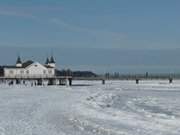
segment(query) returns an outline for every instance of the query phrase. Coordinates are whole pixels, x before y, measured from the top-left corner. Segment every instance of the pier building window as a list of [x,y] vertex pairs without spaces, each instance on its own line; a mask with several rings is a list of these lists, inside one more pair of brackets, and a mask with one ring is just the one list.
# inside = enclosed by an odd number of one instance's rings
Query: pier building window
[[14,71],[12,70],[9,71],[10,74],[14,74]]
[[43,73],[46,74],[46,70],[43,70]]
[[24,74],[24,71],[22,70],[21,69],[20,74]]
[[52,70],[49,70],[49,74],[52,74]]
[[29,74],[29,70],[27,70],[26,73]]

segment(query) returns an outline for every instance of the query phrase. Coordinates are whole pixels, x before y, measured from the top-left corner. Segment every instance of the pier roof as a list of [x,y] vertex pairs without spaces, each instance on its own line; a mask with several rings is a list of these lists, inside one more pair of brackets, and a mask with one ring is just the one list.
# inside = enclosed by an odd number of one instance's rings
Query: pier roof
[[22,64],[22,68],[25,68],[29,66],[34,63],[32,60],[29,60],[27,61]]

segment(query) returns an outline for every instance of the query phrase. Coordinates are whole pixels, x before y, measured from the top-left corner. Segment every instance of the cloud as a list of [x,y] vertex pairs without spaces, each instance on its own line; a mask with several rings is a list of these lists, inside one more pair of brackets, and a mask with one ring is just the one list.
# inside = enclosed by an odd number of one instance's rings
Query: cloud
[[127,38],[127,35],[124,33],[118,32],[114,32],[103,30],[95,29],[87,28],[75,25],[70,24],[63,21],[61,19],[53,18],[54,19],[50,19],[50,22],[55,24],[61,27],[63,27],[69,30],[75,31],[78,32],[88,33],[92,35],[93,35],[98,38],[99,36],[99,38],[101,37],[110,38],[114,40],[119,40]]
[[20,8],[28,11],[34,11],[38,12],[45,11],[52,12],[50,11],[54,12],[53,11],[59,12],[57,11],[61,11],[65,8],[58,6],[35,6],[31,7],[26,7]]
[[37,17],[29,13],[22,12],[10,10],[4,10],[0,9],[0,15],[7,16],[12,16],[19,17],[30,18],[34,19]]
[[[92,41],[96,41],[97,44],[115,44],[119,45],[121,41],[127,38],[127,36],[125,33],[109,31],[104,29],[96,29],[84,27],[81,26],[68,23],[59,18],[55,17],[53,18],[51,17],[55,14],[52,13],[58,13],[56,12],[64,9],[60,7],[47,7],[49,6],[31,7],[4,7],[0,6],[0,16],[11,16],[15,17],[32,19],[32,20],[40,22],[46,24],[44,25],[49,25],[48,27],[54,26],[63,28],[64,29],[69,31],[83,34],[87,37],[93,39]],[[48,11],[48,17],[46,14]]]
[[26,18],[37,19],[39,18],[35,15],[39,13],[42,14],[48,12],[55,12],[62,11],[63,9],[62,7],[56,6],[22,6],[24,7],[18,6],[1,6],[0,4],[0,15],[7,16],[23,17]]
[[62,7],[56,6],[40,6],[26,7],[8,6],[0,6],[0,16],[11,16],[27,18],[36,20],[37,21],[41,21],[41,22],[49,24],[49,23],[54,25],[55,23],[56,25],[56,26],[65,28],[66,29],[72,31],[86,33],[92,35],[96,38],[106,38],[116,40],[120,40],[126,38],[126,34],[124,33],[107,31],[105,30],[101,30],[89,28],[79,26],[71,24],[68,23],[58,18],[49,18],[41,17],[42,13],[49,12],[47,11],[52,11],[53,14],[55,10],[56,11],[62,11],[63,9]]

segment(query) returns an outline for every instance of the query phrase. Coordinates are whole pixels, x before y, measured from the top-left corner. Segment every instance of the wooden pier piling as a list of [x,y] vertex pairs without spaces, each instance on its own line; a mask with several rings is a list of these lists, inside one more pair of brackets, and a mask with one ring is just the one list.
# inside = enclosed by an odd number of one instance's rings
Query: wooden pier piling
[[9,77],[0,77],[0,80],[1,84],[4,83],[8,83],[9,85],[18,84],[24,84],[25,86],[26,82],[30,82],[31,84],[31,86],[38,85],[46,85],[44,84],[51,85],[66,85],[66,84],[71,86],[72,84],[72,76],[56,76],[54,77],[48,77],[40,78],[36,77],[38,78],[33,77],[35,78],[31,77],[32,78],[24,77],[13,77],[15,78]]
[[139,84],[139,79],[136,79],[136,84]]
[[102,84],[105,85],[105,79],[102,79]]
[[72,78],[70,78],[68,79],[69,83],[69,86],[72,86]]
[[169,78],[169,83],[172,84],[173,82],[173,78]]

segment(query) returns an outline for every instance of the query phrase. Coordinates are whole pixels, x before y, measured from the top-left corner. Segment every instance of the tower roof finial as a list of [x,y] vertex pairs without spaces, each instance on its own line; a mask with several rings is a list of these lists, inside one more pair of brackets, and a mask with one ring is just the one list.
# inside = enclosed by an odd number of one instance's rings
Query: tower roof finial
[[49,58],[47,57],[45,64],[49,64]]
[[54,57],[52,56],[51,55],[50,62],[51,63],[55,63]]
[[16,64],[22,64],[22,62],[20,57],[19,54],[16,62]]

